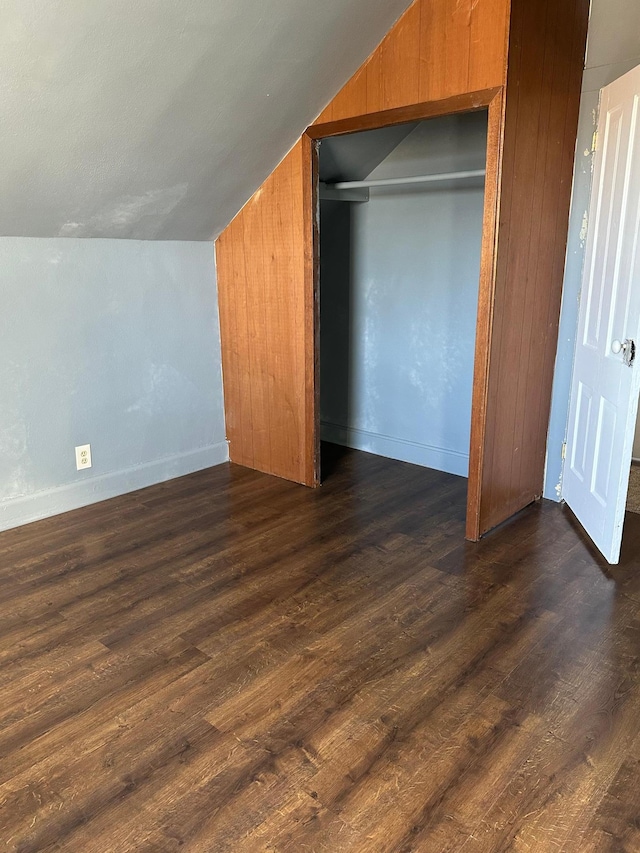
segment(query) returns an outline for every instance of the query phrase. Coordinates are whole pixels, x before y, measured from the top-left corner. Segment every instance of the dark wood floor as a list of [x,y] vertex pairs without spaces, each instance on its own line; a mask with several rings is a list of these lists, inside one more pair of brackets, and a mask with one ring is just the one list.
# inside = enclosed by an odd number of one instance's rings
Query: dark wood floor
[[237,467],[223,466],[0,535],[0,851],[63,851],[85,853],[173,851],[399,852],[492,851],[639,851],[640,842],[640,516],[629,515],[621,566],[609,570],[595,555],[566,510],[549,502],[534,506],[477,545],[463,542],[465,480],[364,454],[336,452],[326,484],[315,492]]

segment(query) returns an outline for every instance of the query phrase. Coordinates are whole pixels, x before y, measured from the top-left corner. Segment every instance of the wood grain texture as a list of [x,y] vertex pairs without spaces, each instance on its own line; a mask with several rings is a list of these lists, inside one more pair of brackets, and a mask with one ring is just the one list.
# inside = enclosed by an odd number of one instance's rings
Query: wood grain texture
[[231,459],[311,486],[318,483],[317,280],[316,191],[312,139],[424,118],[492,103],[487,158],[487,177],[475,366],[467,537],[473,540],[537,497],[541,492],[567,228],[571,173],[589,0],[542,0],[538,4],[505,0],[416,0],[379,46],[305,134],[299,143],[217,241],[226,407]]
[[216,242],[226,420],[232,461],[312,486],[317,483],[317,438],[313,427],[314,405],[310,399],[315,384],[314,349],[314,305],[317,300],[312,289],[313,253],[313,192],[311,142],[302,138]]
[[546,1],[534,4],[513,0],[512,9],[502,171],[502,181],[496,263],[496,291],[491,346],[479,533],[486,531],[539,496],[542,492],[546,441],[556,347],[568,223],[573,157],[578,116],[581,70],[588,19],[589,0]]
[[470,112],[486,108],[490,105],[496,96],[502,94],[503,87],[495,87],[453,96],[449,98],[385,110],[378,113],[349,117],[325,123],[317,123],[307,129],[306,135],[315,140],[333,136],[402,124],[464,112]]
[[328,447],[324,487],[313,490],[228,464],[0,534],[0,843],[6,853],[173,853],[295,853],[308,850],[336,853],[492,853],[530,850],[539,853],[609,853],[639,850],[640,724],[639,642],[640,638],[640,515],[628,514],[620,566],[605,567],[565,508],[546,502],[535,504],[478,544],[461,543],[465,512],[464,479],[356,452]]
[[325,123],[355,116],[452,97],[470,92],[502,86],[505,81],[509,0],[415,0],[363,65],[333,99],[317,119],[317,123]]
[[476,542],[480,537],[480,526],[484,463],[487,438],[486,430],[489,389],[490,357],[495,309],[497,238],[501,194],[502,172],[502,150],[505,101],[503,88],[489,102],[487,133],[487,153],[479,285],[475,343],[467,501],[466,538]]
[[305,326],[304,337],[305,389],[304,395],[305,415],[304,484],[314,486],[319,485],[321,476],[320,431],[318,422],[320,406],[320,301],[319,278],[320,265],[319,234],[319,172],[318,143],[305,134],[301,140],[303,203],[304,274],[303,289]]

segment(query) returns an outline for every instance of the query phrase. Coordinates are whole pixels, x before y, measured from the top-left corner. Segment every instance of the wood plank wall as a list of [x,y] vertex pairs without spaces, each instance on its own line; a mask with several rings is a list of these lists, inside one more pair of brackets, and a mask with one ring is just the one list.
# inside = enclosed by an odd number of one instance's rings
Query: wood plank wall
[[314,483],[314,440],[313,419],[314,359],[313,324],[310,320],[309,295],[303,285],[312,275],[312,205],[306,194],[311,187],[309,139],[301,139],[218,239],[216,246],[227,436],[232,460],[248,467],[310,485]]
[[573,164],[589,6],[588,0],[513,0],[508,70],[497,257],[495,304],[489,369],[479,533],[484,533],[542,494],[547,434],[564,268]]
[[[315,295],[309,277],[303,278],[302,270],[312,270],[312,221],[302,219],[304,194],[308,191],[303,174],[311,156],[304,157],[306,134],[218,239],[216,247],[227,430],[232,461],[312,486],[318,483],[318,469],[313,418],[313,338],[308,322]],[[505,84],[509,0],[416,0],[354,76],[319,116],[316,124],[456,96]]]
[[[370,116],[373,121],[381,111],[405,108],[495,88],[506,112],[492,110],[488,158],[491,173],[501,173],[500,187],[487,189],[480,316],[477,341],[467,537],[474,539],[536,498],[541,492],[563,270],[581,75],[589,4],[585,0],[416,0],[360,69],[321,114],[313,127]],[[226,416],[231,458],[238,463],[309,485],[318,484],[314,324],[317,308],[314,286],[312,171],[311,141],[306,134],[218,239],[216,247],[221,313]]]
[[509,0],[416,0],[403,15],[367,60],[318,117],[316,125],[395,108],[444,99],[471,92],[502,86],[505,82],[509,8]]

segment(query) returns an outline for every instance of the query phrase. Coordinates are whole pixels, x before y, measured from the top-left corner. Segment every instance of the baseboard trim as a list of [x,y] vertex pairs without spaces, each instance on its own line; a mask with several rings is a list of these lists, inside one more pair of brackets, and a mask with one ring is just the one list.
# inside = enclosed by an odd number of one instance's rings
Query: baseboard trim
[[87,478],[86,476],[76,482],[0,502],[0,532],[98,502],[223,463],[229,460],[228,442],[224,441],[207,447],[142,464],[136,467]]
[[321,438],[326,441],[390,458],[408,462],[461,476],[468,477],[469,454],[435,446],[422,444],[364,430],[347,427],[325,421],[321,421]]

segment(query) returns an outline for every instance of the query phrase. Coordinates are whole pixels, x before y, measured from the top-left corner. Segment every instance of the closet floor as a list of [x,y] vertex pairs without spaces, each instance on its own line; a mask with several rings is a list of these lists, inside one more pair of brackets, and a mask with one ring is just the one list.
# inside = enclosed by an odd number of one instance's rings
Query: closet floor
[[545,502],[533,506],[476,545],[463,542],[466,480],[366,454],[329,447],[324,455],[326,483],[315,491],[229,464],[0,534],[0,845],[3,851],[251,853],[461,851],[639,851],[640,731],[640,516],[628,517],[621,565],[610,569],[596,556],[567,509]]

